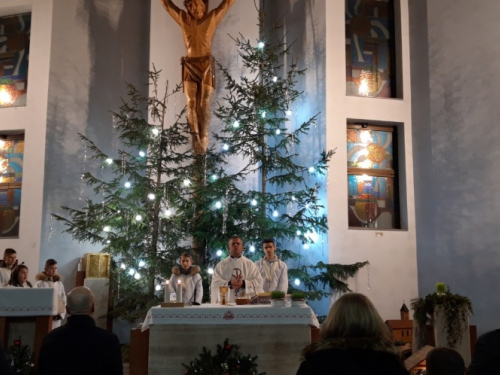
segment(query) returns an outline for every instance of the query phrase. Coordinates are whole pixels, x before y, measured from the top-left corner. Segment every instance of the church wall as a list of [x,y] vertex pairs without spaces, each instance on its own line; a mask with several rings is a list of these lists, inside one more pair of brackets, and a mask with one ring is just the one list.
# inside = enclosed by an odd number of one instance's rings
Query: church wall
[[[326,1],[326,136],[328,148],[336,148],[337,152],[330,164],[328,198],[329,238],[329,262],[347,264],[362,261],[370,261],[370,266],[359,271],[356,277],[349,281],[351,289],[364,294],[372,300],[384,319],[397,319],[403,300],[408,304],[411,298],[418,297],[416,253],[416,240],[414,194],[410,76],[409,45],[408,2],[404,0],[399,1],[401,18],[400,47],[399,53],[402,64],[401,82],[402,99],[389,99],[346,96],[345,59],[345,13],[343,0]],[[402,230],[348,229],[346,130],[346,122],[351,119],[378,122],[388,122],[397,124],[400,138],[399,145],[401,220]]]
[[[76,208],[84,207],[87,196],[100,202],[101,196],[94,197],[90,189],[81,186],[80,176],[84,168],[100,175],[100,167],[89,160],[90,153],[85,154],[78,132],[90,138],[105,152],[117,158],[116,143],[113,139],[113,131],[111,110],[118,110],[121,100],[126,94],[125,82],[130,82],[140,88],[146,88],[149,53],[149,3],[142,1],[114,0],[54,0],[52,14],[47,15],[47,24],[52,24],[52,39],[45,52],[50,58],[50,69],[48,84],[44,89],[48,92],[46,148],[41,150],[46,153],[45,167],[40,260],[35,268],[42,268],[47,258],[56,258],[67,291],[74,287],[74,277],[79,259],[84,253],[101,251],[100,247],[86,243],[78,244],[69,235],[61,233],[65,226],[51,219],[51,213],[63,214],[60,205]],[[119,340],[128,341],[127,331]]]
[[500,182],[497,164],[500,153],[497,145],[500,140],[500,128],[496,121],[500,114],[498,103],[500,79],[497,73],[500,47],[497,41],[500,30],[498,22],[500,3],[493,1],[478,2],[445,0],[424,2],[412,0],[412,47],[416,53],[412,57],[412,64],[418,67],[413,78],[419,98],[414,107],[414,143],[416,151],[417,229],[419,287],[422,296],[434,291],[434,282],[443,282],[449,285],[452,292],[471,298],[475,313],[470,322],[477,325],[479,334],[499,327],[498,314],[500,303],[494,292],[500,282],[500,256],[498,250],[500,239],[498,224],[500,220],[500,199],[496,187]]
[[0,132],[18,130],[25,133],[25,150],[23,166],[23,185],[21,201],[21,214],[19,238],[5,239],[0,239],[0,250],[2,254],[5,248],[12,247],[17,251],[20,262],[25,262],[31,272],[29,278],[32,282],[39,267],[39,261],[44,174],[45,143],[46,128],[49,73],[51,37],[52,0],[1,0],[0,5],[0,16],[10,15],[27,12],[32,12],[31,42],[29,58],[27,105],[23,107],[5,108],[0,108]]

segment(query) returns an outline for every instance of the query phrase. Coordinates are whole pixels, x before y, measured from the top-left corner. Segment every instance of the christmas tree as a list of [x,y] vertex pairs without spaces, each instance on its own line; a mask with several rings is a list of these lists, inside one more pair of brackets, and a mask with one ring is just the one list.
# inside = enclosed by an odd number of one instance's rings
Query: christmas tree
[[[292,104],[302,94],[295,89],[297,76],[305,74],[294,60],[288,67],[282,63],[291,51],[282,40],[272,44],[269,37],[255,44],[241,36],[234,40],[247,74],[236,81],[227,69],[219,65],[224,78],[226,93],[214,114],[225,127],[217,134],[213,134],[214,145],[204,155],[196,155],[190,150],[191,136],[188,124],[184,120],[185,110],[176,115],[174,123],[166,124],[169,97],[178,93],[179,86],[160,97],[158,93],[159,72],[154,70],[149,74],[153,88],[151,97],[144,97],[130,84],[128,98],[114,115],[114,126],[123,147],[113,155],[105,154],[89,139],[81,135],[82,140],[100,166],[95,173],[85,172],[81,179],[94,190],[95,198],[80,209],[62,207],[68,215],[53,215],[65,223],[67,232],[76,240],[100,244],[103,252],[112,254],[115,308],[114,315],[133,320],[142,317],[150,306],[158,304],[162,294],[162,281],[169,277],[171,268],[183,251],[193,252],[202,268],[205,279],[204,286],[208,287],[207,275],[224,254],[229,236],[236,234],[243,238],[252,257],[264,238],[273,237],[280,249],[279,254],[284,261],[297,262],[289,270],[290,292],[299,286],[306,292],[308,299],[321,299],[333,292],[345,292],[349,290],[345,281],[368,262],[347,265],[319,263],[304,264],[296,247],[306,248],[328,230],[327,219],[317,193],[324,181],[332,151],[318,151],[315,162],[310,165],[300,165],[296,150],[317,119],[316,115],[297,126],[290,121]],[[245,183],[252,179],[259,179],[259,189],[247,189]],[[239,159],[236,172],[226,166],[235,158]]]
[[188,146],[190,142],[189,126],[184,122],[185,110],[178,114],[173,124],[166,124],[165,119],[169,98],[180,90],[179,85],[169,92],[168,83],[164,96],[158,97],[159,72],[155,70],[149,73],[154,93],[151,97],[143,97],[133,85],[128,84],[128,101],[124,101],[119,111],[113,114],[115,130],[123,148],[118,150],[114,156],[103,152],[87,137],[80,135],[83,142],[100,166],[97,173],[85,172],[81,178],[87,185],[92,187],[98,202],[88,199],[86,206],[81,209],[62,207],[70,218],[54,214],[55,219],[65,222],[67,232],[76,240],[102,245],[102,252],[113,254],[113,274],[115,298],[117,302],[114,314],[132,321],[143,316],[149,307],[159,303],[161,283],[169,273],[180,253],[190,248],[181,244],[188,239],[189,230],[184,215],[189,210],[193,169],[188,166],[193,156]]

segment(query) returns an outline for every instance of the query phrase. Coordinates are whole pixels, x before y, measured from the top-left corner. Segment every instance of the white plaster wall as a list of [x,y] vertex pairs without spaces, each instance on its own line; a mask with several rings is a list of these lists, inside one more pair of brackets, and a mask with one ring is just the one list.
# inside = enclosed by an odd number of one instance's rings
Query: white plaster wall
[[41,229],[43,191],[46,130],[49,72],[52,28],[51,27],[53,0],[1,0],[0,5],[0,16],[32,11],[32,23],[29,62],[27,103],[26,107],[6,108],[0,108],[0,131],[11,130],[20,130],[25,132],[25,150],[23,166],[23,185],[21,201],[21,217],[19,239],[0,239],[0,250],[3,255],[4,248],[11,247],[17,250],[20,262],[24,261],[30,270],[29,278],[32,282],[39,267],[39,260]]
[[[328,194],[329,244],[329,262],[347,264],[366,260],[370,262],[370,266],[361,270],[355,278],[350,281],[351,289],[366,295],[372,300],[384,319],[397,319],[403,300],[409,305],[410,299],[418,297],[417,276],[413,166],[411,130],[412,123],[411,109],[408,6],[407,0],[401,0],[401,16],[403,99],[384,99],[353,97],[346,96],[344,0],[327,0],[326,5],[326,80],[327,84],[326,101],[327,145],[329,149],[337,148],[337,153],[332,159],[329,172],[330,178]],[[402,143],[404,150],[400,150],[400,163],[403,174],[400,180],[404,193],[401,197],[402,207],[408,212],[403,219],[404,230],[348,230],[347,203],[347,189],[346,124],[348,119],[395,122],[401,124],[399,128],[404,136]],[[378,238],[375,232],[380,232],[384,235]]]
[[415,89],[414,95],[420,95],[414,106],[415,144],[419,151],[416,171],[418,198],[417,214],[419,285],[422,296],[433,292],[435,282],[446,282],[453,292],[470,298],[475,312],[470,324],[477,324],[478,334],[499,328],[498,314],[500,303],[496,291],[500,283],[500,247],[500,198],[497,187],[500,183],[498,170],[500,131],[497,120],[500,116],[498,61],[500,57],[499,32],[500,2],[491,0],[482,1],[452,0],[429,1],[411,0],[412,30],[412,43],[418,52],[412,55],[412,63],[419,68],[414,75]]

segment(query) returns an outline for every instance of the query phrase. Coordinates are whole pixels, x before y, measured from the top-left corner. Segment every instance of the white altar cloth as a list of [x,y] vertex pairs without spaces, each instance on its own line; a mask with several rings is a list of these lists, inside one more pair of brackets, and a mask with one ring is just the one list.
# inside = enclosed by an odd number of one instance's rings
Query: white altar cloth
[[0,288],[0,317],[18,317],[41,316],[50,316],[58,314],[58,297],[53,288]]
[[142,331],[146,330],[152,325],[264,325],[308,325],[319,327],[319,323],[315,314],[309,306],[301,307],[272,307],[269,305],[241,305],[225,306],[210,304],[204,304],[199,306],[187,306],[183,308],[163,308],[159,306],[151,308],[148,312],[142,327]]

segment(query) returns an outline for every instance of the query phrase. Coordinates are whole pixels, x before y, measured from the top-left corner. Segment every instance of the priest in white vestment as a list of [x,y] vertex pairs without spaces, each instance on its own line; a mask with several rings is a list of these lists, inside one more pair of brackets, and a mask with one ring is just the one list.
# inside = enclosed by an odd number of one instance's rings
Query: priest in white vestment
[[265,256],[256,262],[264,282],[263,287],[264,292],[271,292],[277,290],[287,293],[288,289],[288,272],[286,263],[281,260],[275,255],[276,247],[273,239],[263,239],[263,249]]
[[216,304],[219,300],[219,287],[224,286],[229,286],[229,291],[227,297],[228,303],[233,303],[237,295],[249,294],[252,296],[257,293],[263,293],[262,287],[263,281],[259,271],[255,263],[242,255],[243,251],[243,242],[241,238],[237,236],[232,236],[229,241],[229,248],[230,256],[218,263],[214,270],[211,285],[211,303]]

